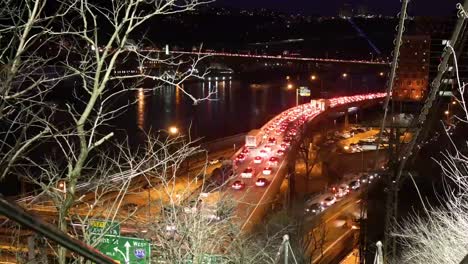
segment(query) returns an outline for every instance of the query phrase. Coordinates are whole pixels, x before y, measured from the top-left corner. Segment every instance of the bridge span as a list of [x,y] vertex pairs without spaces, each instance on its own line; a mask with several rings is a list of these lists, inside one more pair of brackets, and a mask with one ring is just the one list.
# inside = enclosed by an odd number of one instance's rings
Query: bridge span
[[[258,132],[263,140],[259,146],[251,149],[241,148],[232,158],[236,175],[232,182],[232,188],[226,191],[226,196],[238,202],[236,213],[243,232],[248,232],[265,217],[280,190],[281,185],[286,176],[292,172],[295,158],[299,146],[298,141],[301,136],[302,127],[306,125],[313,125],[333,112],[343,112],[352,107],[364,107],[381,102],[385,97],[386,93],[367,94],[334,98],[327,100],[325,105],[319,106],[308,103],[291,108],[279,114],[264,125]],[[267,180],[266,186],[258,186],[259,177]],[[233,184],[241,182],[240,190]]]
[[380,60],[373,60],[343,59],[329,58],[307,57],[295,56],[273,55],[254,54],[242,53],[234,53],[211,51],[181,51],[171,50],[170,52],[166,52],[160,49],[143,49],[140,51],[149,52],[154,52],[170,54],[206,56],[221,57],[236,57],[241,58],[264,59],[284,60],[293,61],[313,62],[334,63],[345,63],[358,64],[381,65],[389,65],[391,62]]

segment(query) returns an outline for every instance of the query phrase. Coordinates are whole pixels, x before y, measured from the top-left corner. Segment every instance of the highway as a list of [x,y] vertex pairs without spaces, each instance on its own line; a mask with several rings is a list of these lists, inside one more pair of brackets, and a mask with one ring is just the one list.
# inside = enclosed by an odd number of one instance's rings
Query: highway
[[[238,160],[243,150],[241,148],[232,158],[233,162],[238,165],[235,168],[235,178],[231,181],[231,185],[238,181],[244,182],[241,190],[232,188],[226,191],[226,196],[233,199],[239,203],[236,209],[236,215],[243,232],[248,232],[263,219],[270,208],[271,204],[275,199],[281,184],[287,174],[288,159],[292,153],[289,149],[294,149],[294,142],[300,135],[301,126],[308,122],[329,111],[336,110],[367,101],[379,101],[385,96],[384,92],[379,94],[373,94],[359,95],[347,97],[333,98],[329,100],[329,108],[315,106],[311,104],[304,104],[288,109],[271,120],[261,128],[259,132],[264,140],[257,148],[250,149],[248,153],[245,153],[245,157],[242,161]],[[263,175],[263,170],[267,165],[267,161],[272,157],[278,158],[278,165],[272,167],[271,175]],[[266,178],[268,182],[265,187],[259,187],[254,185],[259,177]],[[251,178],[243,178],[242,174],[248,167],[253,168],[254,172]],[[278,149],[284,148],[284,144],[289,145],[282,156],[277,156]],[[261,155],[265,155],[260,164],[254,164],[254,158]],[[269,144],[268,139],[274,137],[276,141],[274,144]],[[265,149],[268,144],[272,150]]]

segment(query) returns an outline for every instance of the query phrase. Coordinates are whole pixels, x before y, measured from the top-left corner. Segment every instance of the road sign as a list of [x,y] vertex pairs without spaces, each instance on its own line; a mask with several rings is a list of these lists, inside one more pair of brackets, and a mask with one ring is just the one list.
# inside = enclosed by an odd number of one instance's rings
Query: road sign
[[[96,249],[106,255],[122,264],[145,264],[150,263],[150,245],[149,241],[142,239],[130,237],[114,236],[103,236],[99,241],[96,247]],[[97,236],[94,237],[97,239]]]
[[310,89],[308,87],[302,86],[301,85],[299,92],[300,96],[310,96]]
[[114,222],[103,220],[91,220],[89,221],[88,232],[91,234],[101,234],[117,236],[120,235],[120,224],[116,222]]

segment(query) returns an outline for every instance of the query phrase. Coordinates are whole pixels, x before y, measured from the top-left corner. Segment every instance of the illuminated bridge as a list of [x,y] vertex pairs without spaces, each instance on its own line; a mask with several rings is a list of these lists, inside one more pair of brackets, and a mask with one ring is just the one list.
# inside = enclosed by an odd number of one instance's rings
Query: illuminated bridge
[[[261,55],[241,53],[233,53],[210,51],[175,51],[171,50],[166,52],[166,54],[194,55],[201,56],[226,57],[250,58],[257,59],[266,59],[285,60],[294,61],[313,62],[336,63],[366,64],[373,65],[388,65],[390,62],[379,60],[375,60],[371,61],[367,60],[353,60],[339,59],[327,58],[305,57],[292,56],[274,55]],[[143,49],[139,51],[152,52],[159,52],[161,53],[165,51],[160,49]]]

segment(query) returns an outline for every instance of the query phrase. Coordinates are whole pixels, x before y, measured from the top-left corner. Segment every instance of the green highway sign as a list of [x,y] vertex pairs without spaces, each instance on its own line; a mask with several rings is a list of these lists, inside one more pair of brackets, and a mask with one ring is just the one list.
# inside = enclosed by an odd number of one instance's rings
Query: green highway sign
[[103,220],[92,220],[88,221],[88,232],[91,234],[101,234],[117,236],[120,235],[120,225],[119,223]]
[[300,96],[310,96],[310,89],[308,87],[302,86],[301,85],[299,92]]
[[[114,236],[103,236],[97,244],[96,249],[106,255],[122,264],[145,264],[150,263],[150,245],[149,241],[142,239],[130,237]],[[94,239],[98,239],[98,236],[95,236]]]

